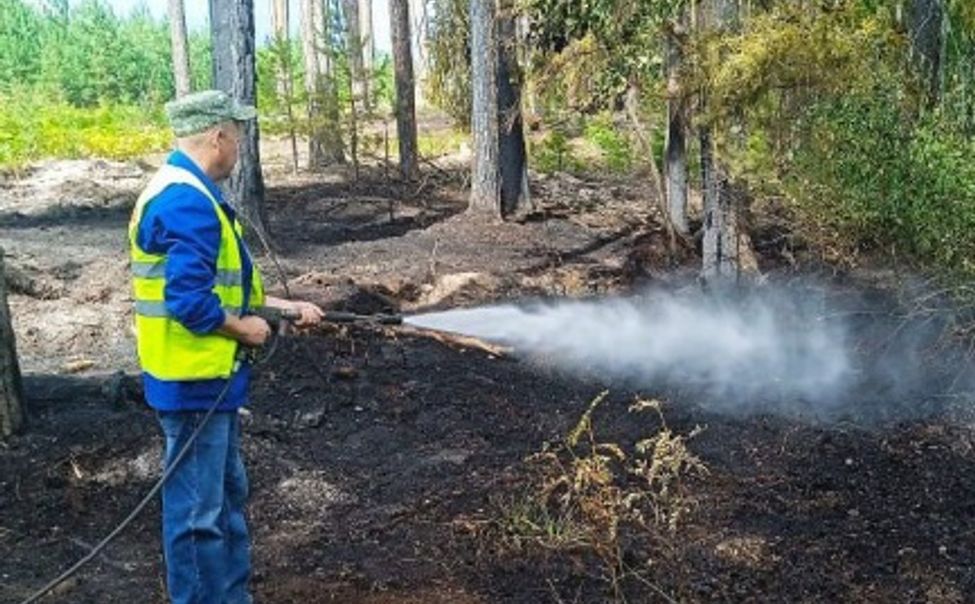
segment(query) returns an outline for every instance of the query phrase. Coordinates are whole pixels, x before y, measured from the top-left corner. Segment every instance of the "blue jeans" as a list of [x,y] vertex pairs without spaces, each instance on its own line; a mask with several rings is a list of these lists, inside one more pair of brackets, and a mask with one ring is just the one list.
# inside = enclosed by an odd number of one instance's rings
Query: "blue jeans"
[[[248,495],[248,484],[244,466],[239,453],[239,423],[238,412],[215,412],[162,488],[163,544],[167,570],[168,590],[172,604],[251,604],[248,586],[250,574],[250,544],[243,508]],[[206,413],[200,412],[159,412],[158,417],[166,438],[165,465],[169,466]]]

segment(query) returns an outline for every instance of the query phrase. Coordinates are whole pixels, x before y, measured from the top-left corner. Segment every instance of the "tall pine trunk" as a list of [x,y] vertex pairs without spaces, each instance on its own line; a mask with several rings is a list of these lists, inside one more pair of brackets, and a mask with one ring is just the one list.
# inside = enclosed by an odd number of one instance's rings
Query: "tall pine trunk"
[[358,0],[359,37],[361,41],[362,67],[365,83],[364,110],[373,111],[373,93],[371,85],[375,60],[375,44],[373,22],[372,0]]
[[673,24],[672,30],[665,33],[665,61],[667,88],[667,132],[665,144],[665,160],[664,165],[667,202],[666,207],[672,227],[682,235],[687,235],[689,231],[687,212],[688,194],[688,180],[686,124],[687,112],[680,80],[680,72],[683,61],[682,36],[684,32],[682,24]]
[[[717,155],[712,124],[703,124],[699,130],[703,203],[702,275],[705,281],[713,285],[728,285],[737,282],[739,274],[737,213],[727,178],[727,173]],[[735,19],[734,0],[704,0],[699,6],[701,13],[698,18],[698,26],[707,29],[723,29],[733,24]],[[706,88],[699,95],[699,110],[701,115],[707,115],[709,98]]]
[[473,159],[469,212],[496,218],[501,217],[500,196],[498,104],[497,85],[497,41],[495,29],[495,19],[496,9],[494,0],[470,0],[471,64]]
[[175,91],[177,99],[190,93],[192,89],[191,78],[191,72],[187,30],[183,0],[168,0],[168,16],[170,23],[170,30],[172,50],[172,56]]
[[409,4],[408,0],[390,0],[389,8],[390,12],[396,94],[395,109],[399,142],[400,171],[403,179],[412,180],[418,173],[417,146],[417,132],[415,110],[415,88],[411,47]]
[[[271,25],[274,43],[281,52],[289,40],[289,23],[290,19],[289,10],[289,0],[272,0],[272,4]],[[276,87],[279,98],[287,98],[289,90],[289,75],[285,69],[278,69]]]
[[369,95],[368,80],[364,71],[363,58],[363,49],[364,43],[361,36],[361,23],[359,13],[359,0],[343,0],[344,16],[346,21],[347,53],[352,81],[353,103],[359,108],[365,107],[366,100]]
[[497,83],[499,142],[499,164],[501,180],[500,192],[501,196],[501,214],[505,217],[514,215],[527,208],[530,203],[527,169],[527,157],[524,137],[523,116],[521,105],[520,82],[521,78],[517,54],[517,39],[516,22],[509,7],[506,6],[497,23],[498,46],[497,63]]
[[[255,33],[253,0],[209,0],[213,57],[214,85],[244,104],[256,105]],[[264,203],[265,188],[261,170],[259,140],[260,139],[258,120],[251,120],[244,125],[239,145],[239,160],[227,186],[230,196],[245,219],[262,236],[267,238],[268,234]]]
[[0,437],[8,437],[22,429],[25,422],[25,416],[23,404],[23,391],[19,366],[7,297],[7,287],[5,275],[4,251],[0,247]]
[[411,44],[412,48],[415,80],[415,93],[418,105],[422,107],[425,105],[424,88],[429,68],[429,50],[427,45],[428,37],[429,18],[426,0],[409,0],[411,23],[412,39]]

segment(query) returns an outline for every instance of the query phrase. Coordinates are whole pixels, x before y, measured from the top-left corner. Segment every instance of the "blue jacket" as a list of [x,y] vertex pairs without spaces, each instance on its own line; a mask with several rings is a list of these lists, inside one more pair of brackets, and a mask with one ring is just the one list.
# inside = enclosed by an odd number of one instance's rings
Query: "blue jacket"
[[[224,321],[224,312],[217,297],[213,292],[221,228],[211,200],[191,186],[179,184],[169,186],[145,207],[136,238],[138,245],[147,252],[166,255],[166,284],[164,292],[166,310],[189,330],[198,334],[209,334],[221,327]],[[201,411],[209,408],[226,385],[226,380],[171,381],[161,380],[143,372],[146,399],[151,406],[160,411]],[[166,163],[191,171],[208,189],[233,222],[235,214],[217,186],[189,156],[177,150],[170,155]],[[219,410],[232,411],[246,404],[250,373],[249,367],[245,362],[231,378],[232,384]],[[246,244],[238,237],[242,260],[244,291],[244,313],[248,307],[253,263]]]

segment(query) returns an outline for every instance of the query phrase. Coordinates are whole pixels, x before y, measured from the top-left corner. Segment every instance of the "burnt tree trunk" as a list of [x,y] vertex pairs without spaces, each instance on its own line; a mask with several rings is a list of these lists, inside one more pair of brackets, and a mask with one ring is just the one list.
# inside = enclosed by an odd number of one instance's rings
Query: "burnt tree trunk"
[[186,21],[183,0],[168,0],[168,16],[170,23],[173,71],[174,76],[175,92],[177,98],[187,95],[191,92],[191,72]]
[[403,179],[410,180],[416,177],[418,171],[417,148],[417,132],[415,110],[415,88],[411,47],[409,5],[408,0],[390,0],[389,7],[390,12],[396,94],[395,109],[399,142],[400,173]]
[[470,0],[471,65],[473,158],[469,212],[496,218],[501,217],[500,194],[498,105],[497,70],[497,40],[495,28],[496,0]]
[[667,201],[666,206],[672,227],[682,235],[687,235],[689,231],[687,212],[688,194],[688,179],[686,126],[687,110],[680,81],[680,72],[683,61],[682,36],[684,32],[683,24],[674,24],[671,31],[665,33],[665,61],[667,88],[667,113],[668,125],[665,146],[665,160],[664,165]]
[[[255,34],[253,0],[209,0],[213,54],[214,87],[226,92],[243,104],[256,105]],[[268,235],[264,204],[265,189],[261,168],[259,144],[259,128],[257,120],[252,120],[243,125],[239,147],[239,160],[227,186],[231,198],[247,222],[265,239]]]
[[7,300],[7,288],[4,264],[4,251],[0,247],[0,437],[8,437],[22,429],[25,422],[25,416],[23,404],[23,392],[14,336],[9,308]]
[[[727,173],[717,156],[712,124],[701,124],[699,131],[703,204],[702,278],[711,285],[728,285],[737,282],[739,273],[737,213],[727,178]],[[734,24],[735,16],[732,0],[707,0],[699,5],[700,13],[697,26],[707,29],[722,29]],[[699,95],[699,109],[701,116],[708,113],[709,94],[705,88]]]
[[520,82],[521,78],[517,54],[517,33],[515,18],[506,10],[497,23],[498,44],[497,65],[497,96],[498,100],[499,152],[501,214],[505,217],[514,215],[526,209],[530,204],[527,168],[527,156],[524,137],[523,116],[521,105]]

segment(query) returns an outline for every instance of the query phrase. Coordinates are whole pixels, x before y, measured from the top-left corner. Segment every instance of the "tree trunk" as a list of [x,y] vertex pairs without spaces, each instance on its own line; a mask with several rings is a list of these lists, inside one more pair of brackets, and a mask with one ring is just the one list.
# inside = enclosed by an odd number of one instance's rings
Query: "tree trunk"
[[[702,275],[706,282],[715,285],[728,285],[737,281],[739,270],[738,255],[737,216],[726,173],[717,157],[711,124],[703,124],[699,130],[703,200],[703,210]],[[733,0],[709,0],[700,5],[704,12],[698,22],[701,27],[720,29],[734,23]],[[708,94],[706,90],[700,93],[699,109],[702,116],[708,112]]]
[[680,37],[683,33],[683,26],[675,24],[672,32],[665,33],[665,59],[667,86],[667,113],[668,125],[665,146],[665,162],[667,209],[672,227],[682,235],[687,235],[689,231],[687,213],[688,191],[688,172],[686,152],[686,107],[680,83],[680,72],[683,61],[683,56]]
[[[209,0],[213,54],[214,81],[216,88],[223,90],[243,104],[256,105],[255,34],[253,0]],[[264,205],[264,183],[261,170],[259,140],[259,126],[257,120],[251,120],[244,125],[239,145],[239,159],[227,186],[230,198],[248,223],[264,238],[268,238]]]
[[323,4],[323,0],[302,0],[301,9],[302,43],[305,72],[304,85],[308,101],[309,141],[308,167],[313,170],[331,163],[342,163],[345,159],[344,145],[339,121],[337,91],[327,50],[329,43],[329,14]]
[[319,55],[319,84],[323,101],[325,124],[323,143],[324,158],[331,163],[342,163],[346,161],[341,118],[337,72],[332,56],[335,20],[335,14],[330,0],[315,0],[316,20],[319,25],[320,43],[316,45]]
[[[283,51],[289,40],[289,23],[290,19],[289,10],[289,0],[272,0],[272,5],[271,24],[274,44],[278,46],[280,51]],[[284,69],[279,69],[277,83],[277,91],[279,98],[287,98],[289,90],[289,78],[290,74]],[[290,45],[287,50],[290,52]]]
[[373,25],[373,19],[372,0],[358,0],[359,35],[362,43],[362,67],[365,80],[364,110],[373,111],[373,102],[371,88],[375,58],[375,45]]
[[530,203],[527,169],[527,157],[525,145],[520,89],[520,72],[517,55],[516,23],[509,10],[505,10],[497,24],[498,43],[497,66],[497,88],[498,106],[500,187],[501,201],[501,212],[503,217],[515,215],[527,209]]
[[170,23],[170,29],[172,49],[172,55],[175,91],[177,99],[190,93],[192,88],[190,62],[186,21],[183,0],[168,0],[168,15]]
[[734,200],[725,174],[715,156],[715,148],[711,126],[702,126],[700,132],[702,182],[703,186],[703,210],[702,275],[707,283],[726,284],[736,282],[738,275],[738,256],[737,215],[734,209]]
[[[738,214],[735,207],[735,200],[728,182],[727,173],[717,155],[712,124],[705,124],[700,127],[701,159],[701,179],[704,196],[704,238],[702,244],[702,275],[707,282],[713,285],[726,286],[737,282],[739,273],[738,250]],[[706,0],[700,4],[705,12],[699,22],[701,27],[712,29],[725,30],[735,27],[737,20],[737,3],[733,0]],[[703,116],[708,113],[708,93],[706,89],[700,96],[700,111]]]
[[7,289],[4,265],[4,252],[0,247],[0,437],[8,437],[22,429],[25,421],[25,416],[23,404],[23,392],[14,336],[9,308],[7,300]]
[[408,0],[390,0],[389,7],[390,13],[396,94],[395,109],[399,142],[400,170],[403,179],[412,180],[418,173],[417,150],[417,129],[416,125],[413,68],[411,45],[409,7]]
[[369,94],[368,81],[364,72],[363,57],[363,51],[364,43],[360,34],[359,0],[343,0],[344,14],[346,25],[347,47],[347,53],[350,69],[352,92],[355,104],[360,107],[364,107]]
[[428,30],[429,22],[426,0],[409,0],[410,9],[412,38],[411,44],[413,53],[414,74],[415,74],[417,104],[422,107],[425,103],[423,90],[429,68]]
[[304,68],[304,85],[307,98],[307,112],[309,127],[308,140],[309,146],[308,169],[313,170],[325,163],[321,127],[319,123],[322,117],[320,89],[319,84],[321,69],[316,48],[320,40],[318,22],[314,5],[323,0],[302,0],[300,17],[301,18],[302,45]]
[[908,21],[911,43],[911,52],[918,71],[921,75],[928,107],[933,107],[939,103],[943,86],[945,26],[946,18],[944,0],[912,0],[909,8]]
[[497,90],[497,49],[495,25],[495,0],[470,0],[471,62],[473,159],[469,212],[497,218],[501,217],[500,196],[498,100]]

